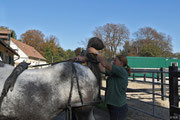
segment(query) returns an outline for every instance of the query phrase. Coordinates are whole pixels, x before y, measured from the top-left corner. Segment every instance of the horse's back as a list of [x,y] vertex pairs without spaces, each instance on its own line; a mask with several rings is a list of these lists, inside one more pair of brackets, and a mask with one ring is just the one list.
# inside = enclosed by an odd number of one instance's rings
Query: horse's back
[[[71,103],[73,104],[82,102],[81,101],[79,94],[79,90],[81,92],[82,96],[83,102],[89,102],[94,100],[97,99],[98,95],[98,83],[96,78],[90,69],[87,67],[77,63],[68,62],[64,62],[46,68],[38,69],[30,69],[26,70],[18,76],[13,91],[8,93],[7,97],[4,100],[2,105],[4,113],[6,113],[6,115],[27,115],[25,116],[31,115],[35,116],[37,114],[41,116],[43,117],[41,118],[48,118],[53,115],[53,113],[59,109],[60,108],[65,107],[68,103],[70,97],[71,87],[72,89]],[[72,87],[72,83],[73,83],[73,87]],[[2,85],[1,88],[2,90]]]

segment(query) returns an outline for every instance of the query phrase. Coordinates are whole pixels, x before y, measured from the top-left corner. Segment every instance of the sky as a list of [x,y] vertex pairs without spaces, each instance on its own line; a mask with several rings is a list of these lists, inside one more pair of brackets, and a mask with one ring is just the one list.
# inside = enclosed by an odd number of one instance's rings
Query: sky
[[150,27],[156,30],[172,37],[173,53],[180,52],[180,0],[0,0],[0,26],[5,26],[15,31],[19,40],[20,35],[24,33],[28,30],[34,29],[39,30],[47,37],[51,35],[56,36],[61,47],[66,50],[69,49],[73,50],[79,47],[84,47],[81,41],[87,40],[93,36],[93,31],[98,27],[106,25],[107,23],[116,24],[123,24],[129,29],[130,33],[130,39],[134,38],[133,37],[133,33],[144,27]]

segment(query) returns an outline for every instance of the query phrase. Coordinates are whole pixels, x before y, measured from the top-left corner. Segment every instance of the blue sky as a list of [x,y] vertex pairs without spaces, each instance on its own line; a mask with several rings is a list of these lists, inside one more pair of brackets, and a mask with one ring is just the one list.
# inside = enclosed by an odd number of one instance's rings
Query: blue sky
[[34,29],[40,30],[47,37],[51,35],[56,36],[59,40],[60,46],[64,49],[71,49],[73,50],[79,46],[83,47],[81,42],[93,36],[92,32],[94,31],[96,27],[102,26],[108,23],[119,24],[124,24],[129,29],[132,39],[132,34],[140,28],[145,27],[151,27],[155,29],[159,32],[165,33],[166,35],[170,35],[172,38],[173,52],[180,52],[180,6],[180,0],[0,0],[0,26],[5,26],[16,31],[16,33],[19,40],[21,34],[25,33],[27,30]]

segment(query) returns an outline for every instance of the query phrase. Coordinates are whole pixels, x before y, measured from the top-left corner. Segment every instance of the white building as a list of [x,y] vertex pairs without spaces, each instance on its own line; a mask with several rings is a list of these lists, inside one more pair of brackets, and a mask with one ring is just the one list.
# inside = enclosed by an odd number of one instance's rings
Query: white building
[[[1,47],[0,50],[1,59],[4,59],[5,62],[6,60],[8,64],[9,63],[8,60],[10,59],[5,59],[6,58],[10,58],[8,57],[11,55],[11,57],[13,62],[13,58],[14,58],[15,66],[20,63],[20,62],[25,61],[28,63],[31,63],[31,66],[35,65],[46,64],[47,64],[46,59],[36,50],[32,47],[26,44],[16,40],[13,38],[11,36],[12,31],[10,30],[4,29],[0,29],[0,35],[1,43],[6,43],[6,47],[8,47],[12,49],[11,51],[14,51],[14,55],[9,53],[8,50],[3,49],[3,46],[0,46]],[[7,55],[9,54],[10,54],[10,55]]]
[[26,44],[12,38],[10,40],[10,47],[14,49],[19,55],[20,56],[18,59],[18,56],[14,56],[15,64],[16,65],[23,61],[28,62],[26,63],[31,63],[31,66],[36,65],[47,64],[46,59],[36,50],[32,47]]

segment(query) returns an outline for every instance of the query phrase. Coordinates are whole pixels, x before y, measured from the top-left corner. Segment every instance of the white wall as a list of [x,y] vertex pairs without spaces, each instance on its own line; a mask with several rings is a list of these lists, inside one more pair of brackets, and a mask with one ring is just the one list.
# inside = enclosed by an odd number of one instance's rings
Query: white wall
[[23,61],[27,61],[28,60],[28,56],[17,46],[14,42],[10,41],[10,47],[14,49],[20,56],[19,60],[18,58],[19,57],[15,55],[14,58],[15,62],[15,66],[21,62]]

